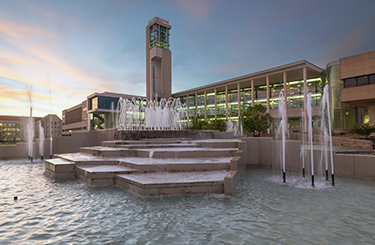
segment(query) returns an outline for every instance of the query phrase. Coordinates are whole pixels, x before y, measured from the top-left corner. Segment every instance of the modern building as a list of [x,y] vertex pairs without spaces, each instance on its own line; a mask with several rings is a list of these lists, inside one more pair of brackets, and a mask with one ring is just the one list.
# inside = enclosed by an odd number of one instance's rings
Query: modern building
[[171,61],[171,54],[169,40],[169,34],[171,27],[168,21],[156,17],[149,21],[146,30],[146,96],[147,100],[153,100],[160,101],[161,98],[171,98],[171,80],[172,76]]
[[52,134],[52,137],[60,136],[62,132],[62,120],[55,114],[48,114],[48,115],[37,121],[36,120],[35,129],[35,133],[36,137],[39,137],[39,121],[44,130],[44,136],[45,138],[49,138]]
[[133,95],[109,92],[105,92],[101,93],[94,93],[88,96],[86,100],[81,103],[62,112],[62,136],[69,135],[73,132],[87,132],[91,130],[109,129],[115,127],[115,111],[117,108],[119,99],[121,98],[131,100],[134,98],[138,103],[145,103],[145,97]]
[[[187,103],[190,117],[200,117],[206,120],[220,119],[238,121],[241,114],[248,106],[258,103],[266,107],[273,118],[278,118],[279,94],[283,91],[288,120],[289,128],[293,129],[302,128],[302,123],[301,110],[303,110],[307,100],[306,93],[312,93],[312,105],[313,125],[316,127],[320,125],[320,104],[322,93],[323,80],[322,79],[323,69],[307,61],[303,60],[298,62],[288,64],[230,79],[175,93],[172,96],[179,98],[182,102]],[[304,91],[306,87],[309,91]]]
[[[7,116],[3,115],[1,116],[0,117],[0,142],[21,142],[26,141],[27,137],[27,126],[29,123],[30,117],[18,116]],[[35,122],[41,119],[40,117],[33,117],[32,119],[34,124],[36,123]],[[35,133],[34,136],[36,136]]]
[[[375,124],[375,51],[347,57],[328,63],[325,70],[305,60],[283,65],[206,85],[171,94],[171,54],[169,42],[169,32],[171,28],[168,21],[155,17],[148,24],[146,28],[146,100],[158,100],[171,97],[178,98],[187,105],[190,117],[199,117],[205,120],[221,119],[234,121],[238,121],[244,110],[249,106],[259,103],[265,106],[274,119],[273,131],[280,120],[278,112],[280,91],[284,94],[285,109],[288,119],[288,128],[292,130],[299,130],[307,127],[306,113],[307,94],[312,93],[312,125],[316,128],[321,126],[321,110],[320,105],[323,92],[323,88],[327,83],[330,87],[330,97],[332,128],[337,131],[348,130],[356,123],[366,123]],[[112,105],[116,108],[119,96],[126,98],[136,97],[142,102],[145,98],[127,95],[105,92],[92,94],[81,104],[63,111],[63,135],[73,131],[82,132],[99,129],[114,128],[114,121]],[[305,118],[301,118],[304,111]]]
[[[259,103],[265,106],[276,122],[280,120],[278,113],[278,102],[280,91],[284,94],[289,129],[300,129],[302,125],[302,109],[304,112],[308,93],[312,93],[312,105],[313,127],[320,127],[320,105],[324,84],[330,84],[330,98],[332,125],[333,130],[348,130],[356,123],[368,123],[375,126],[375,51],[352,56],[328,63],[325,70],[307,61],[301,61],[222,81],[174,93],[172,96],[178,98],[188,106],[190,117],[198,116],[206,120],[219,119],[238,121],[241,114],[249,105]],[[308,91],[304,90],[306,84]]]

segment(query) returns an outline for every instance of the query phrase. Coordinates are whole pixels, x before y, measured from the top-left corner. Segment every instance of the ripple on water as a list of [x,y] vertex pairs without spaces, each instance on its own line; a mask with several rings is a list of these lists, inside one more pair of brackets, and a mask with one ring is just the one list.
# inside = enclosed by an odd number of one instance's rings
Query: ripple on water
[[[334,188],[324,181],[316,181],[316,188],[312,188],[308,180],[288,174],[287,183],[283,185],[281,176],[265,169],[252,169],[247,172],[233,197],[228,197],[221,195],[204,195],[169,197],[139,197],[116,187],[91,187],[77,180],[57,181],[45,175],[42,162],[32,164],[19,161],[2,161],[0,165],[1,169],[0,174],[0,230],[1,244],[33,244],[37,243],[62,244],[72,243],[105,244],[222,244],[291,244],[328,243],[332,244],[347,243],[374,243],[375,207],[375,182],[342,178],[337,177],[336,184]],[[12,200],[15,195],[19,197],[18,201]]]

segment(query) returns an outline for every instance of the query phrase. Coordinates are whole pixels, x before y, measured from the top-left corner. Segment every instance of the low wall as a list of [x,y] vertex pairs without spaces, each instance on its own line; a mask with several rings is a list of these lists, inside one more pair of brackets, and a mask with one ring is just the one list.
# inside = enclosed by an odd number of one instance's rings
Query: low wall
[[181,138],[202,139],[213,139],[215,134],[211,131],[207,130],[208,131],[202,130],[139,130],[137,131],[115,131],[115,139],[118,140],[137,140],[149,138]]
[[[373,148],[374,143],[372,141],[368,140],[355,139],[351,138],[342,137],[332,136],[332,145],[335,146],[343,147],[351,149],[370,150],[374,149]],[[295,133],[291,132],[290,134],[290,138],[296,140],[302,141],[302,137],[305,137],[305,142],[307,142],[307,134]],[[314,134],[313,139],[313,144],[320,145],[322,140],[322,138],[320,134]]]
[[72,133],[71,136],[63,136],[54,138],[53,143],[53,154],[69,153],[73,153],[78,152],[80,147],[91,146],[96,146],[101,145],[101,142],[104,141],[115,140],[115,129],[108,129],[110,130],[105,130],[91,131],[83,133]]
[[[281,142],[273,141],[273,139],[269,137],[243,137],[242,140],[246,142],[247,166],[264,166],[282,170],[282,161]],[[335,176],[344,176],[356,178],[375,179],[375,155],[347,154],[337,154],[333,151],[333,164]],[[288,141],[286,142],[285,167],[286,171],[302,171],[302,161],[304,158],[305,167],[305,172],[311,172],[311,149],[304,149],[304,157],[302,159],[300,148],[301,144],[300,141]],[[324,173],[326,168],[325,164],[324,155],[322,161],[322,151],[319,149],[313,149],[313,155],[314,169],[315,173]],[[328,170],[330,176],[331,174],[330,153],[328,151]]]
[[[25,142],[20,142],[22,143],[17,143],[13,145],[0,145],[0,159],[4,160],[11,159],[27,159],[28,157],[28,144]],[[39,145],[40,139],[35,139],[35,142],[33,142],[33,157],[35,160],[40,158],[41,155],[39,149],[40,143]],[[44,139],[43,154],[44,158],[49,158],[50,156],[50,139],[45,138],[47,139]]]

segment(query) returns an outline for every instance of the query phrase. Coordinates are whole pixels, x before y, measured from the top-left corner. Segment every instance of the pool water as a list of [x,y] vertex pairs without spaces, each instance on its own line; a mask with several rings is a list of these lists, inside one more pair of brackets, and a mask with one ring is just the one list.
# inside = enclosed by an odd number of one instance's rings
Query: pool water
[[[78,180],[56,181],[44,174],[44,166],[42,162],[28,163],[24,161],[0,161],[0,244],[312,244],[352,244],[375,243],[375,181],[336,177],[336,186],[332,187],[322,182],[319,188],[311,188],[298,176],[288,173],[287,184],[282,184],[280,174],[269,169],[248,169],[233,198],[220,195],[202,195],[163,197],[140,197],[118,187],[91,187]],[[14,201],[14,196],[18,196],[18,200]]]

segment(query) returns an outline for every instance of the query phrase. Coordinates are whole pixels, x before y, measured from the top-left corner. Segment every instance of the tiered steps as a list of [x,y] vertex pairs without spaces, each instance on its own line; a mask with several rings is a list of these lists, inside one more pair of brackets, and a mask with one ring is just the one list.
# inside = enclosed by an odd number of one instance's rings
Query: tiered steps
[[136,170],[135,169],[131,169],[123,166],[117,165],[107,165],[93,166],[89,166],[83,165],[85,166],[77,166],[75,169],[76,177],[81,180],[86,182],[91,185],[103,186],[110,185],[114,185],[115,183],[115,178],[117,174],[130,174],[136,172]]
[[81,147],[79,153],[62,154],[56,155],[57,159],[46,160],[46,173],[58,178],[64,176],[75,177],[91,185],[115,185],[129,190],[137,194],[145,196],[194,194],[224,193],[225,176],[229,176],[233,160],[238,150],[238,141],[197,141],[185,139],[177,139],[169,138],[166,139],[130,140],[118,141],[108,141],[102,142],[102,146],[86,147]]
[[128,157],[130,158],[125,158],[119,162],[120,165],[139,170],[138,173],[157,172],[178,172],[201,171],[230,170],[230,164],[232,157],[208,158],[167,158],[169,159],[161,158],[148,158],[132,157]]
[[191,172],[169,173],[163,172],[127,175],[121,174],[117,175],[115,181],[117,186],[127,189],[142,196],[151,196],[174,195],[197,194],[211,194],[216,193],[221,195],[224,191],[224,178],[230,171],[205,171],[203,172]]
[[60,158],[54,158],[56,159],[51,159],[45,160],[45,172],[55,178],[75,178],[74,171],[75,166],[74,162],[68,161],[64,159]]

